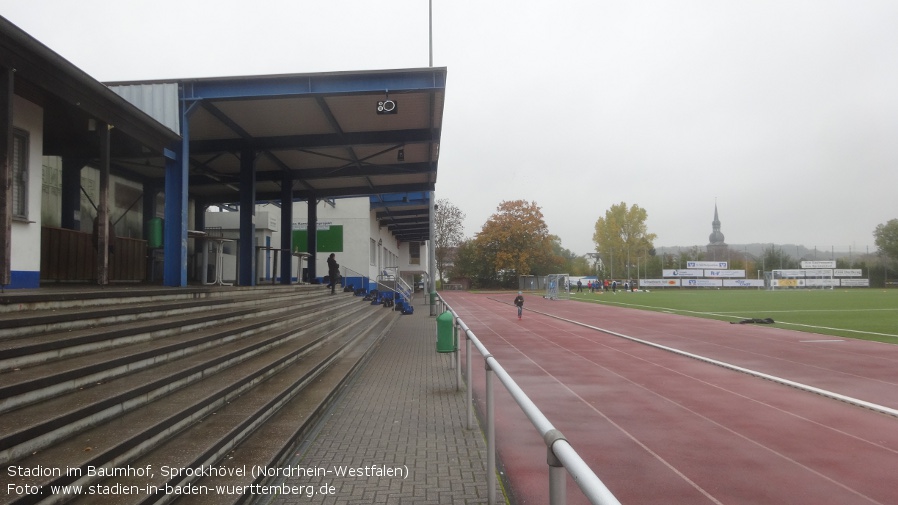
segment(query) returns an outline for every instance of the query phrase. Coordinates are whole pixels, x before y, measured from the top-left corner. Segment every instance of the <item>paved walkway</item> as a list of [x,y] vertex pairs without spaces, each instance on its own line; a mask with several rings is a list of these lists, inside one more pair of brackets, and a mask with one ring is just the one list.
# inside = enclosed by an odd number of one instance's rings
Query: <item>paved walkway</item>
[[275,497],[270,503],[287,505],[315,503],[328,504],[472,504],[487,503],[486,442],[480,429],[466,430],[465,391],[456,391],[455,370],[451,366],[451,355],[435,353],[436,320],[429,316],[428,306],[418,305],[414,314],[401,316],[392,329],[309,438],[298,450],[289,466],[306,468],[311,475],[289,477],[283,483],[298,486],[313,486],[314,496]]

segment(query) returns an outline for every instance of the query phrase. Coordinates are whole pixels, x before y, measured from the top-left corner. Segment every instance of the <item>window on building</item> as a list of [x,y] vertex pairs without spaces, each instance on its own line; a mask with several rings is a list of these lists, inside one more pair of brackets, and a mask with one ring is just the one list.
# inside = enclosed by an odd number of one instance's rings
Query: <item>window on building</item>
[[28,203],[27,199],[28,181],[28,162],[27,158],[29,138],[27,132],[20,130],[15,130],[13,134],[13,145],[11,146],[12,178],[12,215],[17,218],[28,219]]
[[375,266],[377,258],[377,247],[376,243],[374,239],[370,239],[370,246],[369,257],[370,255],[369,261],[371,266]]

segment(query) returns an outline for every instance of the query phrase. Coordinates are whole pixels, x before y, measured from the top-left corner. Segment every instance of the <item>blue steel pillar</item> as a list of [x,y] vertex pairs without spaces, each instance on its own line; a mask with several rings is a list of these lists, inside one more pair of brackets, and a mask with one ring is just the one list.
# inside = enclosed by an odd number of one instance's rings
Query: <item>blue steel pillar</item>
[[307,238],[307,252],[311,255],[308,260],[308,280],[311,284],[317,276],[316,268],[317,258],[317,198],[311,197],[308,201]]
[[[285,170],[282,181],[281,208],[281,239],[280,248],[282,249],[281,253],[279,270],[281,278],[281,284],[289,285],[292,281],[292,218],[293,214],[292,191],[292,178],[289,170]],[[299,267],[302,268],[301,261]]]
[[245,148],[241,151],[240,162],[240,198],[239,223],[240,227],[238,253],[239,257],[238,276],[239,280],[238,284],[245,286],[254,286],[256,277],[254,266],[255,252],[255,233],[253,220],[255,212],[255,152],[251,149]]
[[187,285],[186,265],[187,259],[187,209],[188,163],[186,153],[188,149],[187,126],[183,124],[182,144],[177,147],[175,152],[167,151],[165,162],[164,247],[163,285],[173,287],[183,287]]
[[164,254],[163,279],[163,286],[182,287],[187,286],[187,237],[188,219],[187,214],[188,202],[189,148],[190,134],[189,119],[199,102],[194,102],[188,106],[184,99],[182,90],[181,120],[180,118],[181,141],[164,151],[165,163],[163,256]]

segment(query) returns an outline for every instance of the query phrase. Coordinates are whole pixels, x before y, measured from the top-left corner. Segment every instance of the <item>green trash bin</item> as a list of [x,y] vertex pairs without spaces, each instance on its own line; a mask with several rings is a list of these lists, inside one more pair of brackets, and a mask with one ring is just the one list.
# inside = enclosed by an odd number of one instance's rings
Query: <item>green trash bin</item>
[[455,352],[457,349],[457,334],[451,311],[446,311],[436,317],[437,327],[437,352],[442,353]]
[[147,222],[147,247],[151,249],[157,249],[162,247],[164,243],[164,237],[163,233],[164,229],[164,222],[162,218],[154,217]]

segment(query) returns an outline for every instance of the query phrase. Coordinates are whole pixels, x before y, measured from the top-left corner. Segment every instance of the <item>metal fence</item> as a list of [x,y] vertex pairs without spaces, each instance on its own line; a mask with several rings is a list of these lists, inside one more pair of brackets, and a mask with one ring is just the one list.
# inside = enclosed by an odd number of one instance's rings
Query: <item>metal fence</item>
[[[458,315],[441,297],[437,294],[438,313],[451,312],[456,332],[461,327],[466,337],[466,375],[469,381],[472,376],[472,346],[476,348],[484,360],[486,369],[486,419],[488,495],[488,504],[496,505],[496,463],[494,397],[494,376],[503,385],[546,442],[549,471],[550,505],[562,505],[566,503],[566,471],[593,505],[620,505],[620,503],[577,453],[561,432],[557,430],[473,333]],[[468,429],[474,429],[473,387],[468,386],[466,399]],[[461,389],[461,369],[458,351],[456,350],[457,387]]]

